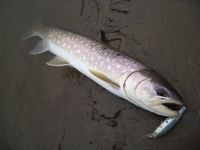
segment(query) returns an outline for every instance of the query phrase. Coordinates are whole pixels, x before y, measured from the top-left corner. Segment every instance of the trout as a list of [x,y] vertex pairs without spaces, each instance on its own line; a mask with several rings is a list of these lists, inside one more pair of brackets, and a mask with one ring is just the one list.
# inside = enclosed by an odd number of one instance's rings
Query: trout
[[48,51],[54,54],[56,56],[54,58],[47,62],[47,65],[58,67],[63,66],[67,66],[75,68],[83,74],[107,90],[123,99],[127,100],[137,106],[154,113],[159,115],[166,116],[179,116],[179,111],[183,106],[183,101],[181,97],[175,89],[171,86],[169,82],[156,72],[151,69],[138,61],[119,52],[102,43],[92,39],[75,34],[71,32],[51,27],[47,27],[38,23],[37,25],[32,26],[25,29],[21,39],[27,39],[36,36],[40,38],[39,42],[33,49],[30,54],[34,55],[42,53]]

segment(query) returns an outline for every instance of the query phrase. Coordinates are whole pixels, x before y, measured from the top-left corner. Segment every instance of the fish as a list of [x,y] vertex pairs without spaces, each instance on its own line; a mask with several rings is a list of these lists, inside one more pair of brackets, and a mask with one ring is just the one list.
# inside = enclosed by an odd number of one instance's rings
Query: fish
[[175,117],[169,117],[166,119],[156,128],[154,132],[143,136],[145,138],[156,138],[161,136],[168,132],[179,120],[182,116],[186,110],[186,108],[184,105],[180,110],[180,112],[179,110],[180,115]]
[[183,107],[183,100],[180,95],[166,79],[153,70],[142,63],[126,55],[125,55],[105,44],[96,40],[73,33],[62,29],[51,27],[46,26],[41,24],[34,24],[36,25],[31,25],[24,29],[22,36],[22,40],[28,39],[35,36],[39,37],[38,44],[28,53],[35,55],[43,53],[49,51],[56,56],[46,63],[47,65],[57,67],[65,66],[72,67],[76,69],[83,74],[107,90],[119,97],[126,100],[139,107],[156,114],[164,116],[179,116],[179,109]]

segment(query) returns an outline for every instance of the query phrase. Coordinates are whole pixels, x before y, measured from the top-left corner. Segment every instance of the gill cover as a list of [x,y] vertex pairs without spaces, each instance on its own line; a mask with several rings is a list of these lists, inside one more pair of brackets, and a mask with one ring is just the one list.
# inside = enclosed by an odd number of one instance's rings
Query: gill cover
[[162,77],[159,74],[152,70],[148,69],[143,69],[145,70],[136,71],[129,75],[124,84],[124,90],[126,94],[133,103],[147,110],[163,116],[178,116],[179,114],[178,110],[182,107],[182,99],[181,97],[175,89]]

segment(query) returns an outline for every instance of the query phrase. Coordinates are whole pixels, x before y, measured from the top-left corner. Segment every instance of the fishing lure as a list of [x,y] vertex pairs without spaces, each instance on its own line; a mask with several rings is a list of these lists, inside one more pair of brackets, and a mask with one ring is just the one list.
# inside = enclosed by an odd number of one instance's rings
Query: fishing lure
[[161,136],[170,130],[178,121],[184,113],[186,109],[186,108],[184,105],[179,111],[179,116],[175,117],[169,117],[162,122],[155,130],[154,132],[143,136],[145,138],[156,138]]

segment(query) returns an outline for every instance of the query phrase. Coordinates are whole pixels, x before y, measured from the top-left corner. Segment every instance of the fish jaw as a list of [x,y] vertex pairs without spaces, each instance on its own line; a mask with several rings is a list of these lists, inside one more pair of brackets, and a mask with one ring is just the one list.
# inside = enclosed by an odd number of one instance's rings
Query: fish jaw
[[[163,100],[156,100],[160,102],[158,104],[156,101],[157,105],[156,103],[155,105],[155,101],[153,101],[147,104],[150,106],[151,106],[153,111],[156,112],[157,112],[157,114],[164,116],[172,117],[179,116],[179,111],[177,110],[183,107],[183,104],[178,102],[179,103],[175,102],[174,101],[174,100],[167,99],[165,103]],[[177,107],[178,108],[174,110],[172,109],[171,109],[164,104],[171,105],[173,105]]]
[[181,101],[176,101],[173,99],[167,98],[163,98],[158,96],[157,99],[159,100],[154,100],[150,102],[149,103],[148,105],[152,106],[152,107],[160,112],[162,112],[161,115],[170,116],[178,116],[179,114],[179,110],[183,107],[183,103],[179,102]]

